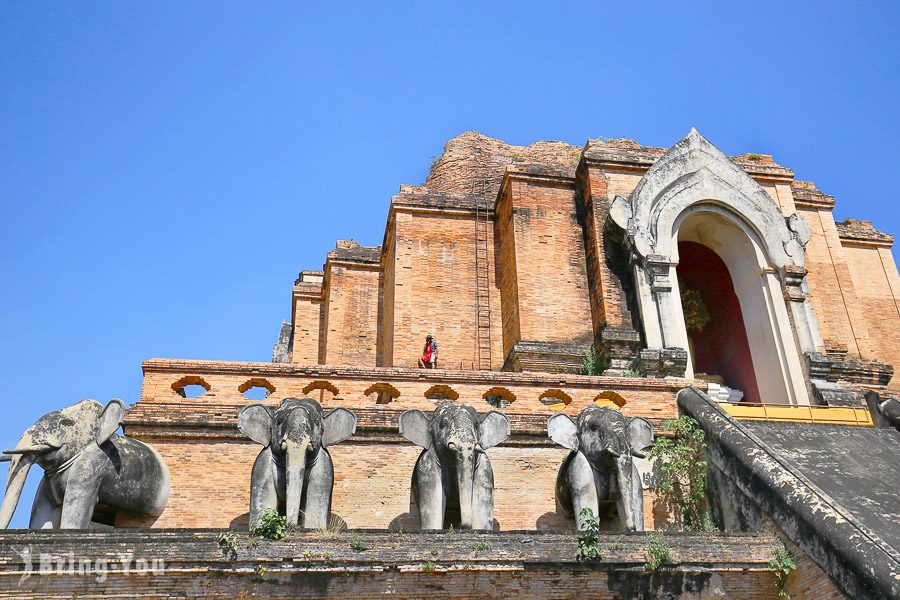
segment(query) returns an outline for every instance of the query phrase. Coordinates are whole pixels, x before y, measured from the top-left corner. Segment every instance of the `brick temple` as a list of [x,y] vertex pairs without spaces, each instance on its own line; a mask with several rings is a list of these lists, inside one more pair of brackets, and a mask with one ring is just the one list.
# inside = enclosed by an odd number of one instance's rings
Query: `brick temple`
[[[392,591],[397,597],[556,597],[651,598],[663,592],[686,598],[773,598],[771,550],[754,532],[767,531],[785,541],[799,564],[788,585],[794,598],[891,598],[900,566],[895,454],[900,436],[877,411],[877,400],[898,395],[893,366],[900,363],[900,279],[891,251],[894,238],[862,220],[834,221],[835,199],[766,154],[727,156],[694,130],[670,148],[646,147],[630,139],[590,140],[581,148],[554,141],[516,147],[471,131],[450,140],[423,185],[403,185],[391,201],[380,247],[342,240],[324,256],[324,265],[303,265],[291,293],[291,320],[283,325],[270,364],[153,358],[145,362],[141,398],[125,414],[124,433],[149,444],[163,457],[171,473],[171,493],[159,518],[115,515],[124,543],[195,549],[174,562],[185,569],[177,575],[115,580],[131,595],[190,595],[190,572],[202,572],[211,594],[249,597],[369,597]],[[568,451],[548,439],[547,418],[559,411],[574,416],[592,404],[649,420],[659,435],[663,421],[688,413],[705,428],[710,445],[711,485],[727,533],[673,537],[679,568],[665,575],[644,574],[643,533],[619,534],[614,520],[601,526],[607,534],[602,560],[588,564],[574,560],[575,522],[560,512],[555,495],[556,475]],[[260,448],[238,431],[235,418],[255,388],[273,408],[285,397],[311,397],[327,409],[348,407],[358,419],[355,435],[330,449],[335,471],[332,513],[341,527],[362,531],[366,545],[384,552],[353,553],[344,542],[303,533],[242,556],[244,571],[225,568],[214,536],[199,529],[247,529],[251,467]],[[496,409],[510,417],[511,436],[487,452],[494,468],[494,533],[412,533],[421,525],[409,484],[420,449],[398,434],[399,415],[411,408],[429,412],[442,400],[471,405],[480,413]],[[672,516],[655,489],[652,465],[644,461],[642,530],[664,529]],[[417,368],[426,334],[438,341],[437,369]],[[874,471],[848,486],[835,474],[868,459]],[[112,532],[75,543],[103,548],[119,539]],[[327,546],[332,558],[304,563],[300,558]],[[584,357],[593,349],[601,368],[586,374]],[[494,550],[478,557],[470,549],[481,540]],[[39,534],[36,544],[55,544],[52,534]]]

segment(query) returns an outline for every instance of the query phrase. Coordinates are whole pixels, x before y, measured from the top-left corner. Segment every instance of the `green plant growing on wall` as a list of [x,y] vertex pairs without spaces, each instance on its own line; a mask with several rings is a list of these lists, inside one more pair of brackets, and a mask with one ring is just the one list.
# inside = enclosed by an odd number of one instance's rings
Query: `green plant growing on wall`
[[779,598],[791,598],[791,596],[787,591],[786,586],[788,578],[791,572],[797,568],[796,563],[791,553],[785,546],[782,540],[776,539],[774,546],[774,558],[768,562],[768,567],[774,571],[775,579],[774,585],[778,591]]
[[492,549],[492,544],[485,542],[477,542],[472,545],[472,550],[476,552],[486,551]]
[[421,565],[422,571],[429,573],[433,572],[435,569],[436,565],[433,561],[427,560],[429,561],[424,561]]
[[576,553],[577,560],[584,561],[599,558],[600,554],[599,549],[599,520],[590,508],[583,508],[579,516],[584,528],[579,534]]
[[259,523],[250,530],[251,535],[272,540],[278,540],[284,538],[287,533],[287,524],[286,517],[278,514],[277,510],[271,509],[267,509],[261,512]]
[[355,551],[360,552],[364,551],[368,549],[359,537],[354,535],[351,541],[350,547]]
[[581,373],[585,375],[590,375],[597,376],[602,375],[604,371],[608,368],[608,363],[604,356],[597,352],[593,345],[590,345],[586,351],[582,362]]
[[652,531],[647,534],[648,543],[647,550],[647,560],[643,568],[648,571],[656,571],[664,564],[670,562],[670,549],[662,531]]
[[707,477],[706,444],[704,432],[696,421],[690,417],[684,416],[674,420],[665,420],[661,430],[674,432],[674,438],[660,436],[647,453],[648,457],[657,459],[658,484],[657,489],[670,508],[677,508],[683,529],[687,531],[697,531],[706,529],[703,525],[711,521],[706,518],[706,499]]
[[638,378],[642,378],[646,377],[646,374],[638,369],[628,369],[621,372],[623,373],[619,376],[623,377]]
[[225,555],[233,559],[237,559],[237,551],[239,547],[238,539],[236,533],[232,531],[219,533],[218,542],[223,549]]

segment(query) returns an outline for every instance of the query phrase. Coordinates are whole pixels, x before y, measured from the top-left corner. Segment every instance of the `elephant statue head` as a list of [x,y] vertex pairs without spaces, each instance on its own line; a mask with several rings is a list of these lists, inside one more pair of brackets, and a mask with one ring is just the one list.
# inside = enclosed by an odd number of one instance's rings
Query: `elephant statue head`
[[302,526],[308,528],[325,528],[330,512],[334,472],[331,457],[326,448],[349,438],[355,431],[357,420],[352,412],[343,408],[338,408],[325,415],[319,403],[309,398],[285,398],[274,411],[260,403],[244,407],[238,415],[238,426],[241,432],[264,447],[256,459],[251,477],[250,524],[256,526],[263,510],[274,509],[285,515],[290,526]]
[[868,391],[865,396],[873,423],[877,427],[888,428],[892,427],[900,431],[900,398],[894,397],[888,397],[882,400],[880,394],[874,391]]
[[422,529],[443,529],[446,518],[448,522],[455,521],[457,513],[460,528],[493,529],[493,474],[486,450],[504,441],[510,434],[509,420],[505,415],[496,411],[490,411],[480,418],[472,406],[455,404],[450,401],[442,401],[430,417],[420,410],[405,411],[400,418],[400,433],[406,439],[423,448],[414,468],[412,484],[413,495],[419,510]]
[[116,434],[124,415],[124,405],[119,399],[113,399],[105,406],[94,400],[84,400],[72,406],[46,414],[25,431],[15,448],[4,451],[2,459],[11,463],[5,493],[0,512],[0,527],[7,527],[13,515],[30,467],[36,463],[45,470],[32,509],[30,528],[87,528],[97,507],[153,516],[160,515],[167,501],[170,484],[168,471],[162,459],[153,449],[139,441]]
[[561,467],[557,480],[557,500],[564,513],[577,519],[580,529],[583,525],[580,518],[581,509],[590,508],[595,515],[599,515],[599,501],[616,501],[620,520],[626,531],[643,530],[642,488],[639,474],[633,463],[633,457],[643,458],[641,451],[652,443],[653,437],[652,427],[646,420],[636,417],[628,419],[618,410],[608,407],[589,406],[580,412],[576,421],[560,412],[548,420],[548,436],[557,443],[571,451]]
[[880,403],[879,408],[883,416],[891,426],[900,431],[900,399],[894,397],[890,397]]

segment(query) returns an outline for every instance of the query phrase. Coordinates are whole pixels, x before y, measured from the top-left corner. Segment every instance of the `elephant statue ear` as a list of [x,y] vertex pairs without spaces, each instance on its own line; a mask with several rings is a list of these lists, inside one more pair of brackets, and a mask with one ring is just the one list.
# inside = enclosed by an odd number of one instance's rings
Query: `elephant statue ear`
[[256,442],[264,446],[269,446],[271,439],[271,430],[272,414],[268,407],[261,404],[254,404],[245,407],[239,412],[238,419],[238,427],[240,431]]
[[478,440],[483,449],[487,449],[497,445],[507,439],[510,434],[510,425],[508,417],[506,415],[496,411],[490,411],[482,417],[478,429]]
[[409,441],[423,448],[427,449],[431,447],[432,443],[432,438],[430,430],[430,420],[428,416],[420,410],[408,410],[401,414],[399,421],[399,431],[402,436]]
[[322,444],[327,447],[338,443],[354,435],[357,423],[357,419],[353,412],[344,408],[338,408],[331,411],[323,420],[323,425]]
[[628,421],[626,434],[633,454],[640,458],[644,457],[642,451],[653,443],[653,430],[651,424],[643,418],[637,417],[633,417]]
[[125,410],[123,402],[119,399],[114,398],[104,407],[98,418],[98,426],[96,436],[96,441],[98,445],[102,444],[109,440],[118,429],[122,422]]
[[558,444],[573,451],[577,451],[578,447],[577,427],[575,423],[568,414],[558,413],[549,418],[548,423],[548,437]]

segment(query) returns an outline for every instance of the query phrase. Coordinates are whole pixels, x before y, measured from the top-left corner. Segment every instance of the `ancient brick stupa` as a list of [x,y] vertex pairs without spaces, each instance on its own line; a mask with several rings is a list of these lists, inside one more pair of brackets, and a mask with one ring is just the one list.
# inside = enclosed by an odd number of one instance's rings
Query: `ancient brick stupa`
[[[392,199],[381,247],[339,240],[320,270],[302,270],[293,287],[291,321],[284,324],[270,363],[147,359],[141,398],[124,415],[123,433],[152,447],[168,466],[171,487],[161,515],[109,511],[94,516],[115,529],[91,532],[3,533],[1,585],[19,595],[100,597],[113,591],[135,597],[202,595],[237,597],[419,597],[776,598],[782,591],[796,598],[887,598],[900,596],[900,468],[894,458],[900,446],[892,365],[900,361],[900,279],[891,254],[893,238],[861,220],[833,221],[834,199],[763,154],[727,156],[694,130],[669,149],[642,146],[631,140],[589,140],[582,149],[554,141],[516,147],[471,131],[450,140],[422,186],[403,186]],[[326,530],[294,530],[278,541],[249,536],[254,461],[284,469],[274,429],[254,438],[252,418],[270,419],[285,398],[312,398],[328,420],[333,409],[350,409],[356,421],[326,443],[333,468],[333,492]],[[704,533],[682,532],[688,517],[661,484],[660,460],[646,455],[654,437],[674,440],[662,422],[681,416],[696,419],[708,444]],[[32,577],[17,587],[27,562],[11,548],[27,544],[32,553],[97,559],[127,549],[137,558],[165,557],[165,570],[147,575],[111,567],[101,582],[76,572]],[[460,466],[446,464],[432,429],[458,416],[475,419],[478,439],[453,441],[455,452],[468,443],[475,462],[475,492],[467,492]],[[624,427],[629,444],[616,450],[603,438],[607,462],[593,458],[589,429]],[[596,543],[577,529],[584,501],[597,509]],[[237,418],[253,388],[263,388],[265,410]],[[435,365],[420,365],[428,335],[436,344]],[[428,487],[434,472],[443,473],[444,489]],[[311,502],[309,465],[301,501]]]

